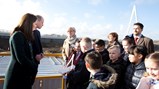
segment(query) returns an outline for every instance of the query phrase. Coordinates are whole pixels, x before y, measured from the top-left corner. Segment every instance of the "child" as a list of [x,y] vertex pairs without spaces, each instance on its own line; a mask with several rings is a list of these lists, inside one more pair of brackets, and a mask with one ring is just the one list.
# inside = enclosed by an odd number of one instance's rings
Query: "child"
[[[68,58],[67,63],[66,62],[67,66],[70,66],[72,61],[73,63],[72,64],[76,66],[79,61],[82,57],[83,54],[80,47],[80,41],[77,41],[76,40],[74,49]],[[71,60],[72,58],[73,56],[73,60]]]
[[130,63],[128,56],[129,54],[128,53],[128,49],[129,51],[130,47],[134,45],[133,42],[133,40],[131,38],[127,37],[125,37],[122,41],[122,45],[124,50],[122,54],[122,56],[126,64],[126,68]]
[[140,80],[143,75],[143,74],[146,70],[144,63],[144,60],[147,54],[147,53],[143,46],[139,46],[133,45],[135,46],[130,47],[128,54],[129,52],[129,60],[131,63],[127,68],[125,74],[125,85],[124,83],[125,88],[123,89],[135,89],[137,86]]
[[148,74],[143,77],[141,79],[136,89],[159,89],[159,53],[153,53],[149,55],[145,60],[146,72]]
[[117,75],[114,69],[110,67],[105,65],[103,66],[102,67],[103,63],[102,58],[100,54],[97,52],[93,51],[93,52],[88,53],[85,58],[85,64],[87,69],[91,74],[90,82],[87,88],[88,89],[111,89],[113,88],[116,81]]
[[110,47],[114,45],[118,45],[120,47],[120,51],[123,52],[124,50],[121,44],[118,40],[118,34],[116,32],[112,32],[108,34],[108,44],[106,48],[108,49]]
[[100,53],[102,57],[103,63],[104,64],[106,64],[109,59],[109,55],[108,51],[105,47],[105,41],[101,39],[96,39],[94,43],[95,45],[95,49],[94,47],[95,51],[96,51]]

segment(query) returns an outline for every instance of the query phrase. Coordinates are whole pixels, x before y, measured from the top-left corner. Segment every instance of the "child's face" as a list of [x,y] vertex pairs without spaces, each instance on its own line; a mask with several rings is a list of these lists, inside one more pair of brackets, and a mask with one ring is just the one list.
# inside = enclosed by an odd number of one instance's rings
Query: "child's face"
[[109,41],[114,41],[115,39],[116,38],[111,35],[109,35],[108,38]]
[[95,50],[98,52],[102,52],[103,51],[105,47],[104,46],[100,46],[96,44],[95,46]]
[[150,60],[146,60],[145,63],[146,70],[150,76],[154,79],[159,79],[159,67],[158,63]]
[[111,59],[114,63],[117,59],[118,61],[118,59],[120,55],[120,53],[118,49],[114,48],[115,49],[111,49],[110,48],[109,53],[110,61]]
[[80,51],[81,50],[80,45],[80,43],[76,42],[75,45],[75,49],[76,51]]
[[128,53],[128,49],[129,49],[131,45],[127,42],[129,41],[123,40],[122,43],[123,47],[125,52]]
[[128,58],[129,56],[129,61],[132,63],[138,64],[140,61],[142,57],[141,58],[141,54],[136,54],[132,55],[134,54],[129,54]]

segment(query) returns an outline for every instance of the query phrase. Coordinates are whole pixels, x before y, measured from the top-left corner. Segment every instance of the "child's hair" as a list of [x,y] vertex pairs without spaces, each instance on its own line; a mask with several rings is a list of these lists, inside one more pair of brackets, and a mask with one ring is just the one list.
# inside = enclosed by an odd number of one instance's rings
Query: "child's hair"
[[96,39],[95,42],[96,45],[101,46],[105,46],[105,41],[101,39]]
[[132,39],[131,38],[126,36],[122,41],[124,41],[124,40],[128,42],[128,44],[131,44],[129,45],[134,44]]
[[100,53],[94,51],[89,53],[88,53],[85,58],[85,61],[89,64],[91,69],[98,69],[102,67],[103,61],[101,56]]
[[[155,62],[158,63],[159,66],[159,52],[155,52],[153,53],[152,53],[147,56],[146,55],[145,61],[150,60]],[[145,71],[144,76],[148,76],[150,75],[146,72]]]
[[108,38],[110,34],[111,36],[112,35],[115,39],[115,41],[118,41],[118,34],[116,32],[112,32],[110,33],[109,32]]
[[112,46],[109,48],[108,49],[109,52],[111,49],[117,49],[119,53],[121,53],[120,46],[118,45],[114,45]]
[[128,53],[133,55],[136,54],[141,54],[143,56],[142,59],[145,59],[146,55],[147,57],[147,52],[144,48],[143,46],[136,45],[132,45],[134,46],[131,46],[128,52]]
[[146,57],[145,61],[149,60],[154,61],[159,63],[159,52],[155,52],[150,54]]

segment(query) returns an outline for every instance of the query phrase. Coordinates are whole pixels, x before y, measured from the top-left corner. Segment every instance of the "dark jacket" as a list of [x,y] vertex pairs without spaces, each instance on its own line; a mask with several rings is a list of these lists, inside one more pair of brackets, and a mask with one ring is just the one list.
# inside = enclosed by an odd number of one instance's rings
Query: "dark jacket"
[[11,54],[11,59],[6,73],[5,78],[3,89],[31,89],[31,88],[33,84],[35,79],[34,76],[36,74],[37,70],[37,65],[34,60],[33,58],[31,43],[29,46],[29,42],[26,39],[23,33],[19,31],[17,32],[16,32],[11,36],[9,41]]
[[104,64],[108,63],[106,62],[109,61],[110,57],[109,59],[109,51],[108,53],[107,49],[105,49],[101,52],[99,52],[101,55],[103,60],[103,64]]
[[[34,36],[34,42],[33,40],[32,44],[33,49],[34,59],[38,53],[39,54],[43,53],[41,41],[41,36],[39,31],[38,30],[34,30],[33,32]],[[38,63],[39,63],[39,61],[35,61]]]
[[95,74],[95,75],[91,77],[90,82],[87,88],[88,89],[114,89],[114,86],[116,82],[117,76],[117,74],[113,68],[109,66],[105,65],[103,65],[103,66],[100,70],[100,71]]
[[115,69],[115,71],[116,71],[118,75],[117,79],[117,83],[114,89],[121,89],[122,85],[124,84],[124,80],[122,79],[124,79],[124,75],[126,68],[125,64],[126,64],[124,60],[122,58],[118,58],[120,59],[116,60],[113,64],[111,60],[108,61],[107,64],[108,65]]
[[129,54],[124,52],[121,54],[121,58],[124,60],[125,66],[126,67],[130,64],[132,63],[130,62],[128,57],[129,55]]
[[145,66],[143,61],[137,65],[131,64],[127,67],[127,69],[125,73],[125,89],[135,89],[137,86],[140,80],[143,75],[143,74],[146,70]]
[[[138,45],[142,46],[146,49],[148,54],[155,52],[154,51],[154,45],[153,40],[149,38],[144,36],[143,34],[140,39],[138,41],[136,45]],[[130,37],[134,42],[133,43],[135,44],[134,38],[133,34],[131,34],[125,37]]]
[[86,52],[83,54],[83,56],[75,67],[75,70],[72,71],[68,73],[67,78],[67,89],[86,89],[86,88],[88,85],[89,80],[90,76],[90,73],[86,68],[84,59],[87,54],[88,53],[94,50],[90,50]]

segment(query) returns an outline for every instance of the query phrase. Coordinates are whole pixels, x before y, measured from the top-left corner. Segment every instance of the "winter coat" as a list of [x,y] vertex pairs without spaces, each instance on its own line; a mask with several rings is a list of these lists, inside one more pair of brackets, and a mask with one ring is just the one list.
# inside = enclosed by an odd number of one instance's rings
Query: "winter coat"
[[31,44],[27,41],[23,33],[19,31],[17,32],[16,32],[11,36],[9,41],[11,53],[11,59],[8,67],[7,72],[5,76],[4,84],[3,89],[31,89],[35,79],[35,76],[37,72],[37,66],[38,66],[33,57],[33,54],[31,50],[32,50]]
[[107,49],[105,49],[101,52],[99,52],[101,55],[103,60],[103,64],[104,64],[108,63],[106,62],[109,61],[110,57],[109,59],[109,51],[108,53]]
[[121,58],[119,58],[119,59],[112,63],[112,62],[110,59],[107,63],[107,65],[112,66],[110,67],[114,68],[118,75],[117,79],[117,83],[115,87],[115,89],[121,89],[122,85],[123,87],[124,81],[124,74],[126,70],[126,65],[124,64],[126,64],[124,60]]
[[90,78],[90,82],[87,88],[88,89],[114,89],[115,84],[117,79],[117,74],[115,70],[111,67],[106,65],[102,65],[104,66],[100,69],[100,71],[95,74],[95,75]]
[[125,73],[125,89],[135,89],[137,86],[140,80],[143,75],[143,74],[146,70],[144,63],[144,61],[140,62],[138,65],[130,64],[127,68],[127,69]]

